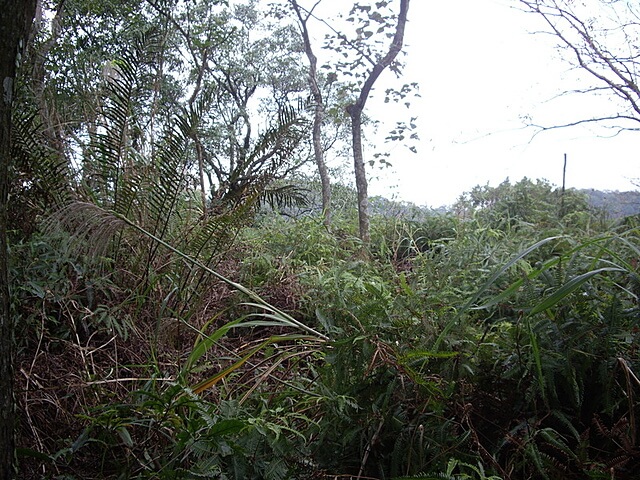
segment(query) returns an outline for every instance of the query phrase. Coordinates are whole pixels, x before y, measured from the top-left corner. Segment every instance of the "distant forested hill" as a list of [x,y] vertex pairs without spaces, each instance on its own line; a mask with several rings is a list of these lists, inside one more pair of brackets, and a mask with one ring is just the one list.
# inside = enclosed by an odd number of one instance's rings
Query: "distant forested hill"
[[[606,213],[606,217],[613,219],[633,215],[640,215],[640,191],[606,191],[590,189],[573,190],[586,195],[589,206]],[[369,198],[371,214],[380,216],[402,218],[420,222],[436,214],[444,214],[451,213],[461,206],[454,205],[430,206],[418,205],[411,202],[401,201],[380,196],[373,196]],[[318,183],[305,178],[299,178],[296,182],[297,188],[307,197],[305,205],[291,205],[279,209],[280,213],[293,217],[305,216],[311,214],[320,215],[322,210],[320,187]],[[350,186],[337,183],[333,185],[333,202],[335,211],[345,213],[356,200],[355,190]],[[542,189],[547,188],[551,191],[557,191],[558,187],[551,184],[545,184],[543,180],[538,180]],[[496,195],[500,196],[499,187],[478,186],[479,192],[486,188],[490,191],[496,190]],[[510,185],[508,179],[501,186],[508,191],[507,185]],[[525,178],[524,184],[528,182]],[[459,198],[464,199],[464,195]]]
[[603,191],[591,189],[580,190],[589,197],[589,203],[595,208],[604,210],[611,218],[616,218],[640,214],[640,191],[628,191],[624,192],[614,191]]

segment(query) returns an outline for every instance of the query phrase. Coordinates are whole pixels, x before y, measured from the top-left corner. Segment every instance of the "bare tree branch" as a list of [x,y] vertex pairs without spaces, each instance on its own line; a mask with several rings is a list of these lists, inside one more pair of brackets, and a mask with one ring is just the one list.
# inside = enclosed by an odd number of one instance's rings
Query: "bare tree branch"
[[[628,126],[628,122],[640,122],[640,92],[638,72],[640,71],[640,52],[635,45],[640,35],[640,18],[629,2],[611,2],[604,0],[592,0],[578,4],[569,0],[519,0],[524,10],[535,14],[542,18],[549,30],[545,33],[552,34],[557,40],[560,47],[571,54],[567,60],[579,71],[586,72],[595,84],[589,86],[565,91],[554,98],[576,93],[590,95],[606,95],[620,100],[621,104],[613,107],[611,113],[601,114],[549,126],[531,125],[542,131],[571,127],[584,124],[608,124],[622,122],[604,127],[616,130],[616,135],[622,131],[638,129],[633,126]],[[595,10],[596,5],[600,11]]]

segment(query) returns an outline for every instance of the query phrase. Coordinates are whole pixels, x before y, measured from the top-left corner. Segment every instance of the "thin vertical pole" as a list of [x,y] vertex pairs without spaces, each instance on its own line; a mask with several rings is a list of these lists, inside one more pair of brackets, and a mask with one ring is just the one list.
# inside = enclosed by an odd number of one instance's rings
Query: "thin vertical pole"
[[565,207],[564,203],[565,199],[566,177],[567,159],[567,155],[565,152],[564,157],[563,169],[562,180],[562,188],[561,193],[560,210],[559,214],[561,219],[564,215],[565,211]]

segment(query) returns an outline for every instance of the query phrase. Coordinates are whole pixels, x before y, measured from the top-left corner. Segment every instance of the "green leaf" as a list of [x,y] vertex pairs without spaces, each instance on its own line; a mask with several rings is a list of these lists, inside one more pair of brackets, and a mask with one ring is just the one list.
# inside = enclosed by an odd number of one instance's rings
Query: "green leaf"
[[441,359],[446,358],[452,358],[458,356],[461,352],[446,352],[426,351],[420,350],[422,351],[413,351],[406,354],[401,357],[407,360],[412,360],[428,358],[437,358]]
[[16,448],[16,455],[20,458],[27,457],[34,458],[41,461],[47,462],[51,462],[53,459],[48,455],[44,453],[28,448]]
[[208,434],[216,436],[223,436],[237,433],[241,431],[246,425],[243,421],[236,419],[231,419],[227,420],[223,420],[216,423],[208,429]]
[[122,426],[117,429],[117,432],[124,445],[130,448],[132,448],[134,444],[132,439],[126,427]]
[[530,311],[530,315],[534,315],[550,308],[558,303],[582,286],[586,282],[595,276],[605,272],[624,272],[624,269],[609,267],[605,267],[585,273],[575,277],[565,284],[551,295],[537,305]]

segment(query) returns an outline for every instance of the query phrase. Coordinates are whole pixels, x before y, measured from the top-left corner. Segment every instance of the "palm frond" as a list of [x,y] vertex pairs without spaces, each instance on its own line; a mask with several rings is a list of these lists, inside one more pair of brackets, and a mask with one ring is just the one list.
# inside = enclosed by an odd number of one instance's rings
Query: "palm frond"
[[73,241],[72,249],[79,254],[85,254],[97,258],[105,256],[112,244],[114,238],[121,234],[126,224],[121,220],[102,208],[92,203],[77,201],[72,201],[47,219],[46,229],[53,232],[59,227],[70,233]]
[[146,214],[149,227],[154,234],[163,237],[169,228],[170,221],[175,212],[180,198],[184,196],[187,188],[187,173],[188,167],[186,159],[188,140],[185,131],[186,127],[181,123],[181,119],[178,119],[178,125],[168,130],[158,147],[156,157],[152,161],[145,184],[144,201],[149,205]]
[[150,51],[157,48],[157,38],[153,31],[140,36],[131,49],[118,58],[105,65],[103,72],[105,78],[101,116],[97,132],[91,140],[90,157],[85,159],[86,182],[90,190],[90,195],[106,208],[111,208],[126,216],[133,206],[142,181],[138,165],[143,158],[139,150],[134,147],[133,137],[137,136],[142,129],[138,124],[136,112],[137,100],[143,90],[141,79]]
[[32,200],[40,201],[43,206],[57,206],[65,204],[70,198],[72,180],[66,158],[47,148],[42,124],[35,113],[19,111],[12,118],[12,149],[13,167],[12,177],[15,183],[28,190]]
[[306,207],[310,204],[307,196],[308,190],[301,188],[296,185],[289,184],[289,185],[274,186],[268,187],[265,189],[260,198],[260,203],[268,205],[271,209],[282,208]]
[[95,234],[102,239],[109,235],[115,235],[128,228],[140,235],[165,248],[193,266],[201,269],[229,286],[233,289],[247,296],[252,301],[251,305],[264,310],[263,317],[277,320],[281,324],[301,330],[319,339],[328,340],[327,336],[304,324],[266,301],[254,291],[238,283],[231,280],[171,245],[124,216],[113,211],[109,211],[90,203],[82,202],[75,202],[58,214],[55,219],[67,225],[68,229],[77,237],[83,237],[83,244],[92,246]]
[[285,108],[280,111],[276,123],[262,133],[247,157],[242,168],[233,173],[230,181],[230,185],[244,185],[249,181],[261,178],[266,179],[265,185],[277,175],[287,163],[291,163],[296,149],[303,137],[303,127],[305,120],[292,108]]

